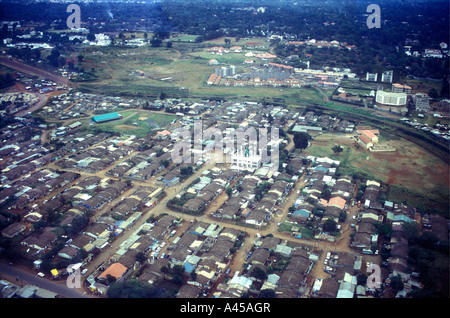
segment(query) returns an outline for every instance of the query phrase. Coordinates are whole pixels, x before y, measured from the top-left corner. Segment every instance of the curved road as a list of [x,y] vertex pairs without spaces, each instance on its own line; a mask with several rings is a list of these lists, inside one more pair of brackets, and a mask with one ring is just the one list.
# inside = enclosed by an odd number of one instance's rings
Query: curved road
[[[14,58],[9,58],[4,56],[0,56],[0,64],[20,72],[28,74],[45,78],[51,80],[56,83],[70,87],[74,84],[62,77],[56,75],[44,70],[31,66],[20,61]],[[16,116],[23,116],[29,112],[32,112],[44,106],[47,102],[50,97],[55,95],[59,93],[63,93],[64,91],[57,91],[47,94],[42,94],[36,93],[35,95],[39,98],[39,102],[38,102],[30,108],[16,114]]]
[[45,278],[39,277],[35,274],[26,269],[24,269],[19,266],[10,266],[4,262],[0,262],[0,279],[6,280],[11,282],[21,287],[27,284],[31,284],[39,287],[53,292],[57,294],[62,297],[69,298],[87,298],[92,297],[77,289],[70,288],[66,286],[65,281],[52,281]]

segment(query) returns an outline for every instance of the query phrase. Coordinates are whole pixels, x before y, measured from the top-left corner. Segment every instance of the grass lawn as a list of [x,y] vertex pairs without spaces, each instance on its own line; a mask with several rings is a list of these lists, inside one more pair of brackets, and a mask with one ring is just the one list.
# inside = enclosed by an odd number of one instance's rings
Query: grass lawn
[[196,57],[200,57],[204,59],[206,64],[210,59],[215,59],[224,65],[218,65],[214,68],[219,67],[229,64],[240,66],[238,65],[242,65],[243,61],[247,58],[243,53],[230,53],[221,55],[213,54],[210,52],[194,52],[189,54]]
[[[320,92],[312,88],[283,88],[249,87],[206,87],[205,81],[217,66],[208,65],[209,59],[215,58],[224,64],[234,64],[239,68],[245,58],[244,54],[231,53],[220,56],[213,55],[207,52],[196,43],[174,43],[172,49],[144,47],[134,48],[121,47],[89,48],[83,53],[84,59],[80,66],[98,76],[96,81],[79,83],[78,87],[85,92],[110,94],[118,96],[130,96],[157,97],[162,92],[166,93],[167,97],[196,98],[208,98],[217,97],[227,99],[238,99],[245,98],[259,101],[264,98],[269,103],[282,103],[295,107],[304,106],[308,103],[323,103],[324,97]],[[242,39],[234,44],[234,38],[231,45],[267,45],[264,39],[252,38],[250,39]],[[144,77],[134,76],[133,71],[140,70],[146,73]],[[223,39],[218,39],[209,43],[224,44]]]
[[278,228],[278,232],[284,232],[293,233],[292,229],[294,226],[299,229],[295,231],[302,234],[302,238],[309,239],[313,238],[313,231],[310,229],[309,229],[302,225],[297,224],[293,224],[289,222],[283,222]]
[[123,117],[122,119],[109,122],[91,125],[91,120],[86,120],[83,125],[88,131],[101,131],[119,133],[125,135],[134,135],[138,137],[144,137],[157,131],[165,128],[177,117],[174,115],[159,113],[146,110],[129,110],[125,111],[119,112]]
[[179,36],[171,38],[171,41],[174,42],[179,42],[177,41],[186,42],[195,42],[195,40],[198,36],[198,35],[180,34]]
[[265,37],[240,38],[237,42],[235,37],[219,37],[221,38],[213,39],[208,41],[204,41],[203,43],[208,44],[212,46],[225,46],[225,39],[229,39],[230,41],[230,45],[233,46],[253,46],[269,48],[269,42],[267,42]]
[[[330,158],[341,161],[339,171],[343,174],[361,174],[367,177],[393,186],[387,199],[397,202],[408,202],[415,205],[420,203],[421,198],[429,198],[433,205],[441,207],[448,205],[450,183],[448,178],[449,172],[449,165],[413,143],[399,138],[392,139],[390,135],[384,136],[381,131],[381,144],[389,145],[396,148],[396,152],[387,152],[373,153],[361,147],[357,148],[349,135],[341,134],[325,133],[314,138],[308,148],[304,152],[311,155]],[[338,156],[330,149],[336,144],[341,145],[344,149]]]

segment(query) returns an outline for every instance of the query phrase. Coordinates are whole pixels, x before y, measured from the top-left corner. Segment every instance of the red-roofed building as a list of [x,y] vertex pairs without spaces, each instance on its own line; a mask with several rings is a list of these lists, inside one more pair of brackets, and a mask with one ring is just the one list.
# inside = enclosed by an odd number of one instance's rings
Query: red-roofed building
[[332,197],[328,202],[327,206],[333,206],[338,208],[342,210],[345,208],[346,200],[340,197]]
[[362,145],[367,149],[371,148],[373,147],[373,143],[371,141],[366,135],[363,134],[359,136],[357,140]]
[[213,84],[215,79],[217,75],[214,73],[212,73],[209,77],[207,81],[207,85],[211,85]]
[[103,273],[98,276],[98,278],[102,278],[107,279],[107,275],[110,275],[118,280],[123,277],[124,274],[126,273],[127,269],[125,266],[120,263],[116,262],[118,263],[114,263],[106,269]]

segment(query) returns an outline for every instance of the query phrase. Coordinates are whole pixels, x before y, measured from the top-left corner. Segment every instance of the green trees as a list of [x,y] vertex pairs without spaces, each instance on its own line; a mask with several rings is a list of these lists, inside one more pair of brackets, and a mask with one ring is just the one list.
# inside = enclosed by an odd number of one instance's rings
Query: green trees
[[227,187],[226,190],[226,194],[229,196],[227,197],[231,197],[233,191],[232,187]]
[[264,270],[259,267],[255,266],[253,266],[252,270],[250,272],[250,276],[255,278],[259,280],[265,280],[267,277],[267,275]]
[[276,296],[275,290],[271,289],[266,289],[262,290],[258,296],[258,298],[275,298]]
[[169,292],[139,281],[138,279],[130,279],[124,282],[122,281],[111,283],[107,291],[108,298],[174,298],[174,295]]
[[9,73],[5,73],[7,74],[0,74],[0,89],[8,87],[14,85],[15,80],[11,74]]
[[326,232],[332,233],[337,231],[337,223],[332,219],[327,219],[324,223],[323,227],[323,231]]
[[60,55],[61,55],[59,50],[55,48],[53,49],[52,49],[51,53],[47,58],[49,64],[54,67],[58,67],[59,65],[59,59]]
[[343,149],[340,145],[336,145],[332,147],[333,152],[338,155],[343,151]]
[[310,136],[306,133],[301,132],[297,133],[294,133],[294,136],[293,141],[295,145],[295,148],[302,150],[307,148],[308,144],[308,140]]

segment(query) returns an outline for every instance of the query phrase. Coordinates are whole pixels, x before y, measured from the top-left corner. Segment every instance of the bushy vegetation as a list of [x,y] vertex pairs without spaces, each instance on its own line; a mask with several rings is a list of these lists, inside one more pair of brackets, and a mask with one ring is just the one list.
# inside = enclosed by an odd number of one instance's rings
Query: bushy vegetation
[[109,285],[107,292],[108,298],[174,298],[173,294],[163,289],[158,288],[146,283],[141,282],[137,279],[129,279],[125,281],[114,282]]

